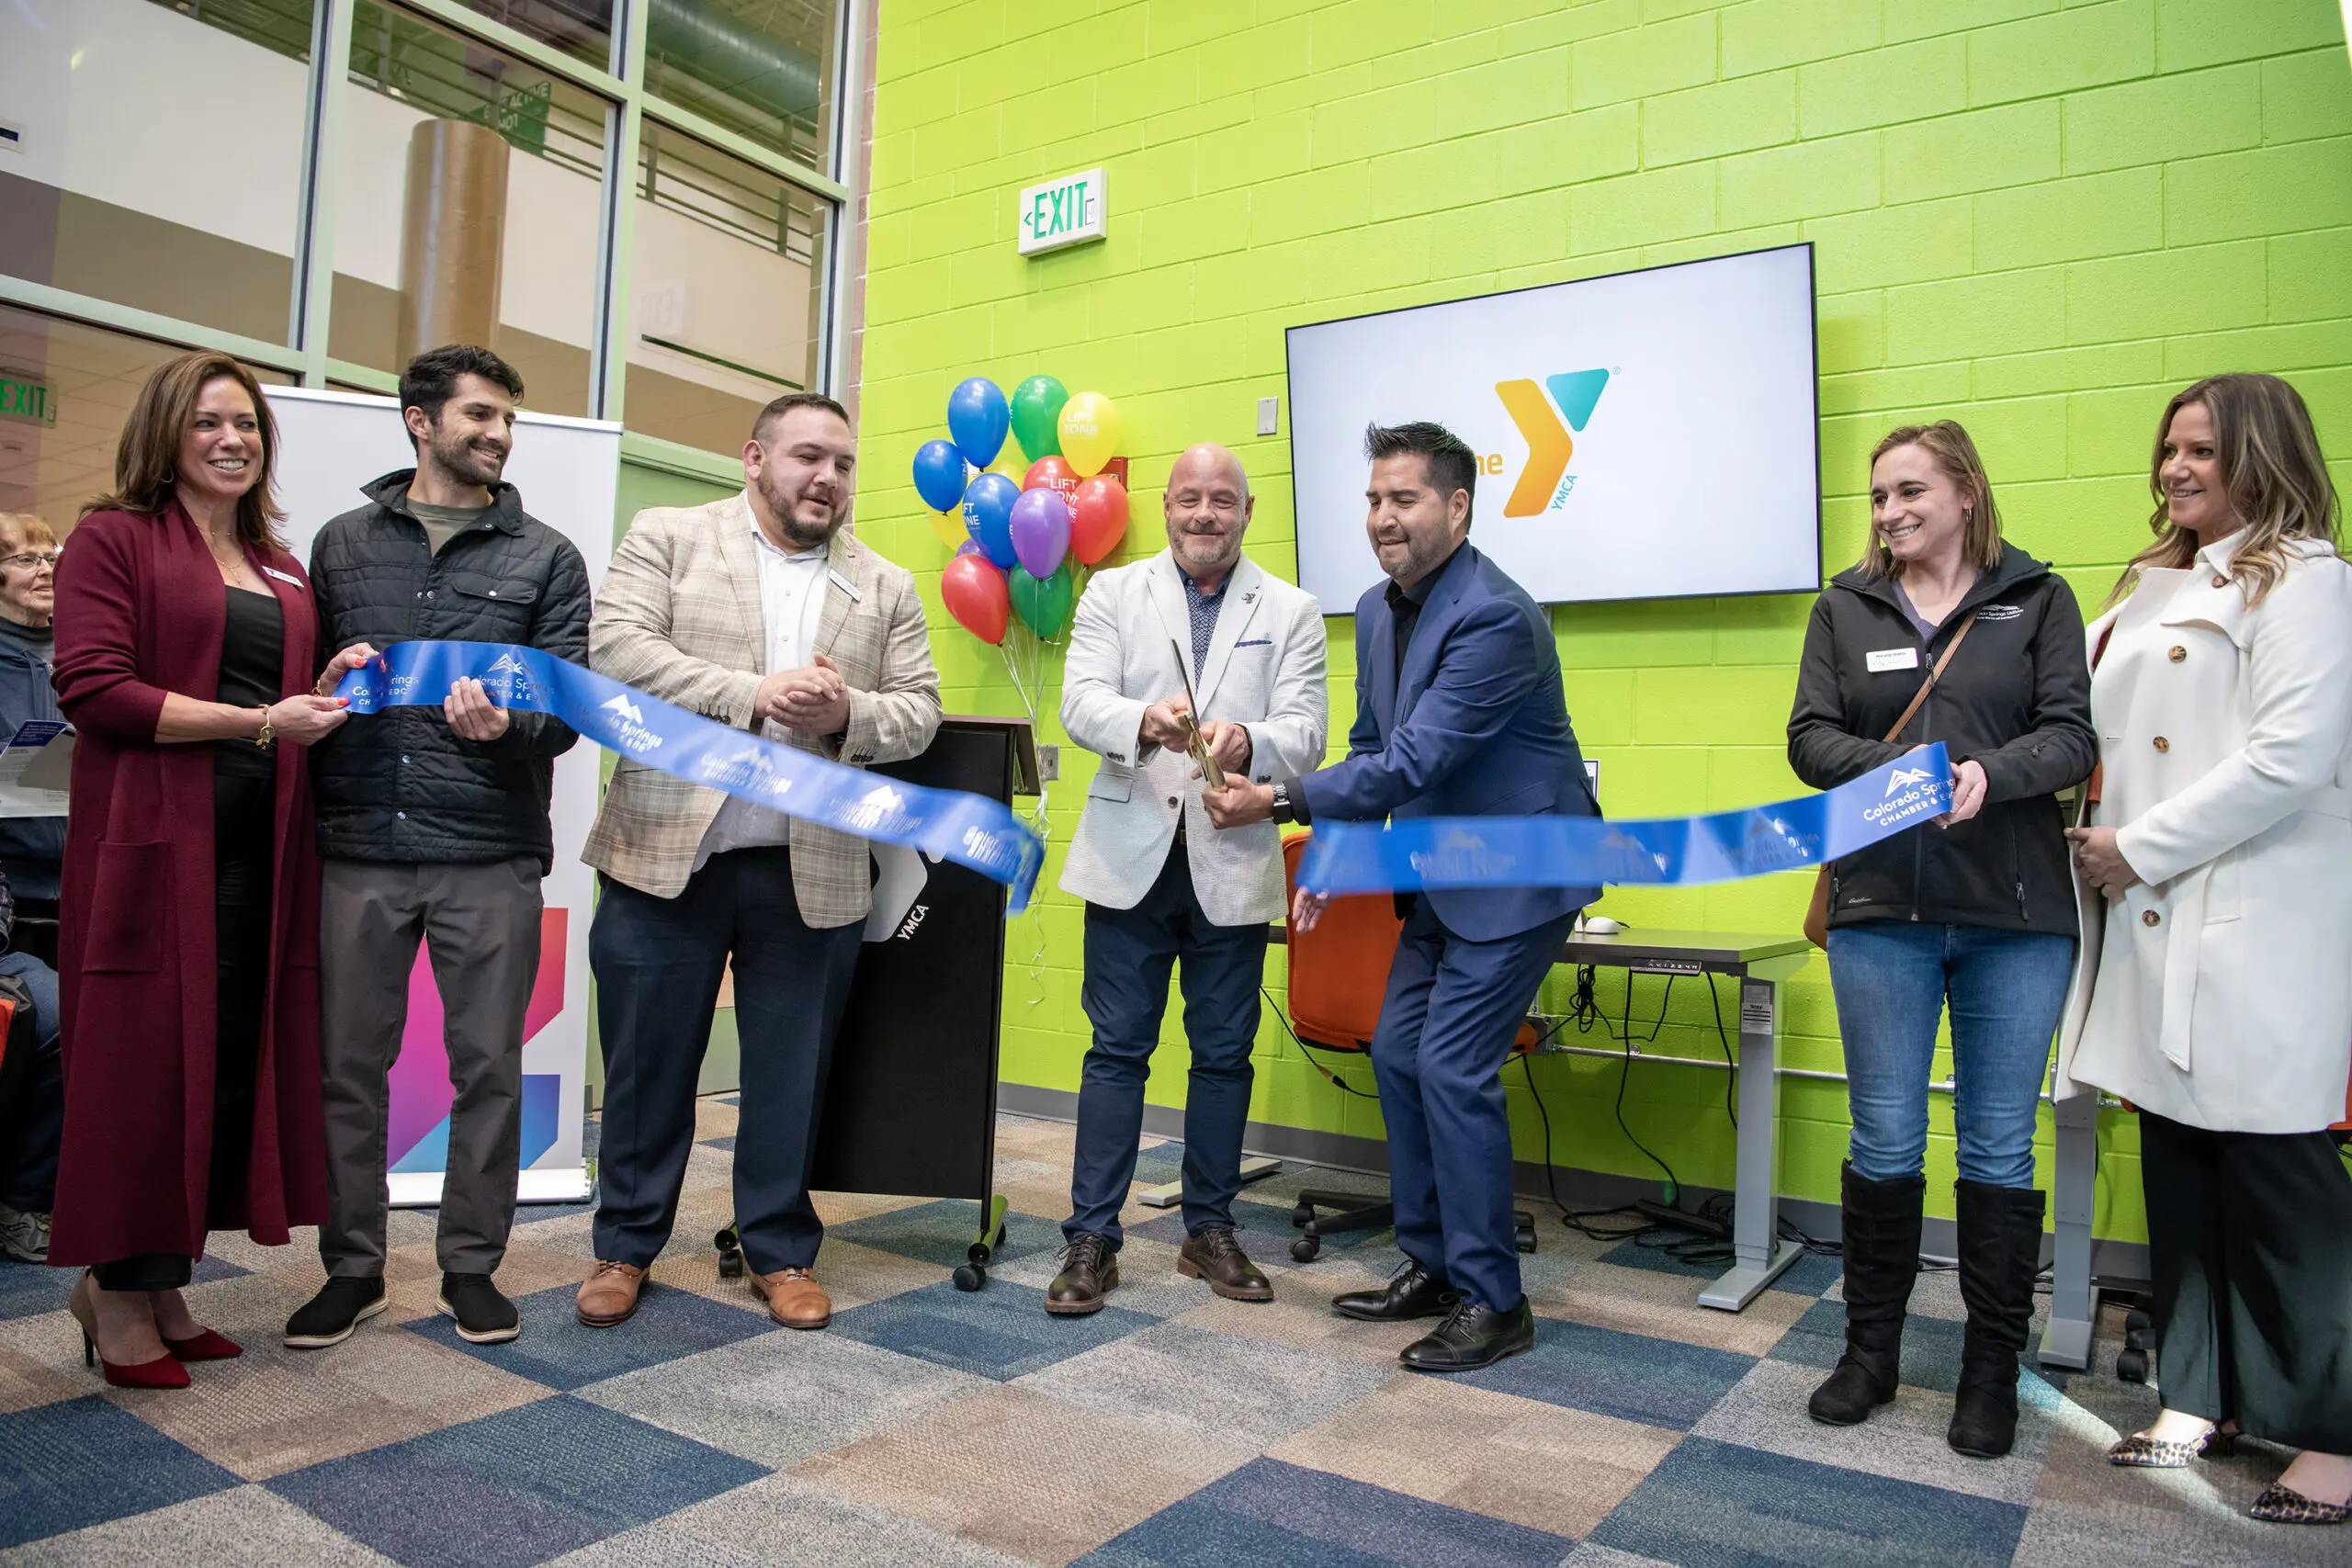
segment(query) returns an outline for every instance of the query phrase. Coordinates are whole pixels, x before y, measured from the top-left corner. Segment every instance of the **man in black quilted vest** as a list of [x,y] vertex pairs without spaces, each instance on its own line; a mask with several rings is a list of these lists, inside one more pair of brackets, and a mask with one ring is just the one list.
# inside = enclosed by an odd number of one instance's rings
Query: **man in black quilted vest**
[[[338,1343],[385,1306],[389,1071],[400,1050],[419,940],[425,942],[441,1001],[453,1093],[437,1239],[442,1309],[472,1343],[513,1340],[520,1317],[491,1280],[503,1259],[516,1202],[524,1025],[541,950],[541,880],[551,866],[550,791],[554,759],[575,743],[574,731],[548,715],[505,711],[472,680],[459,682],[441,706],[398,706],[353,722],[311,753],[322,874],[321,1007],[331,1215],[319,1233],[327,1285],[288,1322],[286,1344],[311,1349]],[[452,344],[420,355],[402,375],[399,395],[418,464],[362,487],[368,503],[329,523],[314,540],[310,575],[324,627],[321,647],[343,650],[320,677],[326,690],[353,662],[397,641],[438,639],[523,644],[584,664],[591,605],[585,563],[568,539],[525,513],[516,488],[500,481],[524,385],[513,367],[484,348]]]

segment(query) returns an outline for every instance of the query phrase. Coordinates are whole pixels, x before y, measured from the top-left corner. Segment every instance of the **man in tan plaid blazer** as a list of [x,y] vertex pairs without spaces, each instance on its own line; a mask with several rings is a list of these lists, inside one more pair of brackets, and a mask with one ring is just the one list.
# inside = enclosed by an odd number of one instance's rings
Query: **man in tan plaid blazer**
[[[723,973],[732,958],[741,1073],[741,1130],[733,1171],[737,1224],[754,1277],[776,1321],[794,1328],[823,1328],[831,1303],[810,1272],[823,1233],[805,1185],[827,1069],[869,911],[872,863],[866,840],[786,817],[622,758],[582,856],[603,874],[590,940],[606,1090],[594,1271],[578,1293],[581,1322],[608,1327],[632,1315],[646,1271],[669,1237],[694,1133],[695,1094]],[[650,509],[636,516],[605,578],[590,632],[591,668],[670,703],[852,766],[913,757],[929,745],[941,714],[923,610],[911,576],[844,531],[853,496],[854,435],[841,406],[822,396],[793,393],[767,406],[744,450],[746,491],[695,509]]]

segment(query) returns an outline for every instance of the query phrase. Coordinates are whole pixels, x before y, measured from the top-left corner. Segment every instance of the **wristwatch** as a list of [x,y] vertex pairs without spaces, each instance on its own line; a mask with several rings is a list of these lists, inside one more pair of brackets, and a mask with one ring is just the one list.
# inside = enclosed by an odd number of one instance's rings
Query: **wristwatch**
[[1295,822],[1296,817],[1287,781],[1276,781],[1271,784],[1272,794],[1271,818],[1275,823],[1287,825]]

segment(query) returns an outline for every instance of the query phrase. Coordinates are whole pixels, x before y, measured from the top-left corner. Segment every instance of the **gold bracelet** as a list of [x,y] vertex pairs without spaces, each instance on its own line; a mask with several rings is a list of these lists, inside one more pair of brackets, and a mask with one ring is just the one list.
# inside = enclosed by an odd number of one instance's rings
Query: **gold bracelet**
[[269,710],[266,706],[259,709],[261,716],[260,727],[254,739],[254,745],[266,751],[274,747],[276,737],[274,727],[269,717]]

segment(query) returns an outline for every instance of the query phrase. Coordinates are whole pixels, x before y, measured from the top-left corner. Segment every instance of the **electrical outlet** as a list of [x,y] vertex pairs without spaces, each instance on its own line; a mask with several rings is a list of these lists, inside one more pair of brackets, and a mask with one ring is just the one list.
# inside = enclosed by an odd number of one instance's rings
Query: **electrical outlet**
[[1058,746],[1054,744],[1040,744],[1035,747],[1038,773],[1041,783],[1056,782],[1059,779],[1058,758]]
[[1276,397],[1259,399],[1257,434],[1261,436],[1271,436],[1278,434],[1279,423],[1280,399]]

